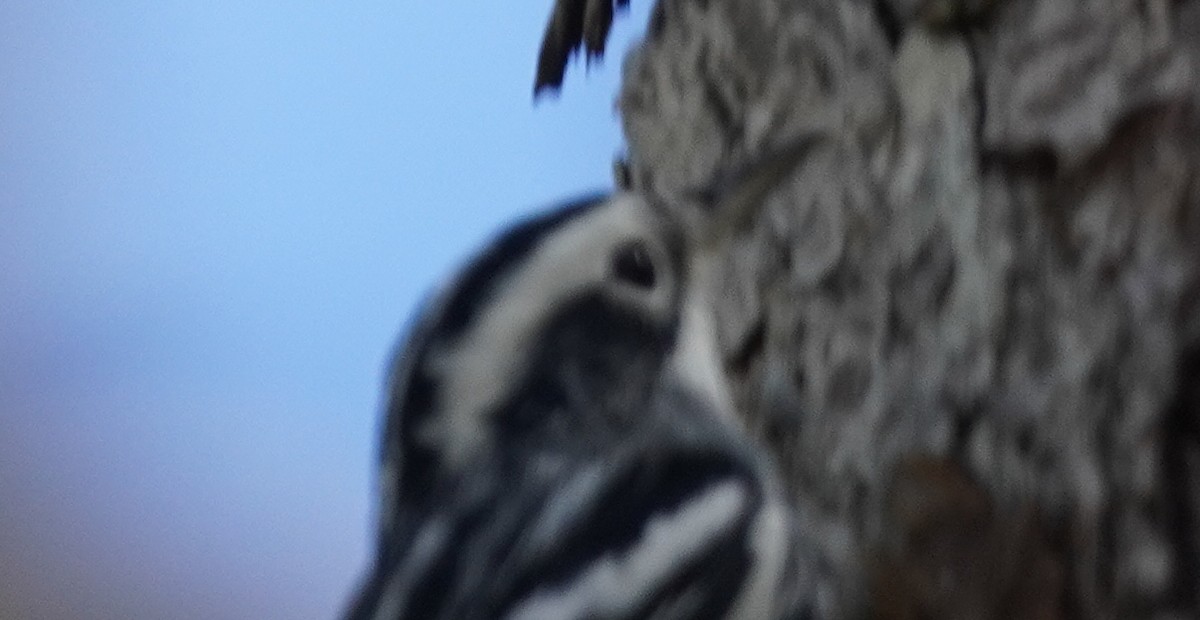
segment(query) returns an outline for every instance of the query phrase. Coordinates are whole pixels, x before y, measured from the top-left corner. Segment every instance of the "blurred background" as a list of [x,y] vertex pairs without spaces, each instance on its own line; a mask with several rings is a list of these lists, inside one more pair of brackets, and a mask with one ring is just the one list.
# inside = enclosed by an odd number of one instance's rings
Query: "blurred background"
[[418,301],[472,249],[513,218],[574,194],[610,186],[610,162],[622,145],[613,104],[624,51],[646,22],[650,2],[635,2],[632,15],[619,19],[602,65],[572,64],[562,97],[531,101],[533,70],[551,0],[493,3],[475,1],[243,2],[9,0],[0,3],[0,619],[147,618],[332,618],[339,612],[367,564],[377,428],[385,363]]

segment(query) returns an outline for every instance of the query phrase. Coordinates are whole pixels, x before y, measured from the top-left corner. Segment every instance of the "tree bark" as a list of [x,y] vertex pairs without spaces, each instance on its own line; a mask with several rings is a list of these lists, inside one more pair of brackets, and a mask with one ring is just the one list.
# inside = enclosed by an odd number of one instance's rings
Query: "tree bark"
[[626,59],[620,104],[634,184],[672,204],[681,204],[685,192],[775,146],[809,133],[829,138],[769,200],[761,217],[727,260],[718,292],[719,339],[747,425],[779,461],[814,549],[804,561],[808,594],[820,616],[930,617],[1131,618],[1200,617],[1200,269],[1200,199],[1195,62],[1200,56],[1200,2],[1156,0],[660,0],[645,39]]

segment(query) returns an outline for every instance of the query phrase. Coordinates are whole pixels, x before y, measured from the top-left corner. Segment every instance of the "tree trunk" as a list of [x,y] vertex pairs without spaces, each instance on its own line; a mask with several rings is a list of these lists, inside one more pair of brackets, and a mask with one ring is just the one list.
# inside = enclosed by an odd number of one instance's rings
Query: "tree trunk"
[[620,103],[634,183],[670,202],[768,148],[810,133],[829,138],[774,195],[726,265],[718,297],[719,338],[746,422],[776,457],[799,506],[801,526],[815,547],[805,563],[809,595],[822,618],[872,612],[876,617],[1075,618],[1200,617],[1200,294],[1200,190],[1194,62],[1200,57],[1200,1],[1149,0],[660,0],[645,40],[627,59]]

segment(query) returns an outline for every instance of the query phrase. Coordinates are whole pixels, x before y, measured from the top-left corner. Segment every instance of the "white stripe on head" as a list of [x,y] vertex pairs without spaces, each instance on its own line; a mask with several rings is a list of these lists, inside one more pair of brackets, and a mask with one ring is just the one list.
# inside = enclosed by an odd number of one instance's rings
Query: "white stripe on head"
[[733,400],[727,378],[723,370],[714,323],[713,306],[711,293],[716,281],[716,272],[720,259],[713,252],[703,251],[689,256],[686,294],[681,307],[681,319],[676,346],[669,363],[671,371],[680,378],[685,386],[696,393],[704,396],[713,406],[724,421],[735,423]]
[[707,492],[684,503],[675,512],[658,517],[648,522],[640,539],[622,557],[615,554],[603,556],[572,580],[555,588],[537,590],[507,617],[514,620],[530,620],[550,618],[602,617],[625,616],[642,606],[646,598],[675,574],[679,566],[686,563],[704,550],[713,539],[737,524],[748,500],[747,489],[738,481],[729,481],[709,487]]
[[[460,463],[486,440],[485,414],[506,396],[528,361],[528,355],[547,319],[567,302],[600,285],[609,275],[611,251],[620,243],[633,238],[642,239],[665,260],[665,251],[653,216],[643,199],[631,194],[617,194],[601,206],[572,219],[540,241],[522,264],[495,286],[495,295],[460,337],[449,343],[435,344],[429,359],[431,372],[438,382],[434,405],[440,411],[421,432],[429,443],[446,449],[445,457],[452,463]],[[629,300],[664,318],[672,311],[674,281],[664,281],[648,293]]]

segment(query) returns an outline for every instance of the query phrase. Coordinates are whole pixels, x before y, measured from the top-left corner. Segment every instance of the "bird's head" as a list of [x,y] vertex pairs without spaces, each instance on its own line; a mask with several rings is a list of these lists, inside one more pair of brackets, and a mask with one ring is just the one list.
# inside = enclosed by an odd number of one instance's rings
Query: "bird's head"
[[663,386],[686,389],[721,416],[731,408],[715,335],[708,295],[713,264],[774,188],[811,146],[810,140],[771,154],[756,164],[688,198],[689,210],[667,207],[637,190],[583,198],[520,222],[495,238],[423,309],[394,367],[384,440],[384,513],[391,497],[420,498],[438,480],[478,459],[570,460],[604,451],[652,421],[647,404]]

